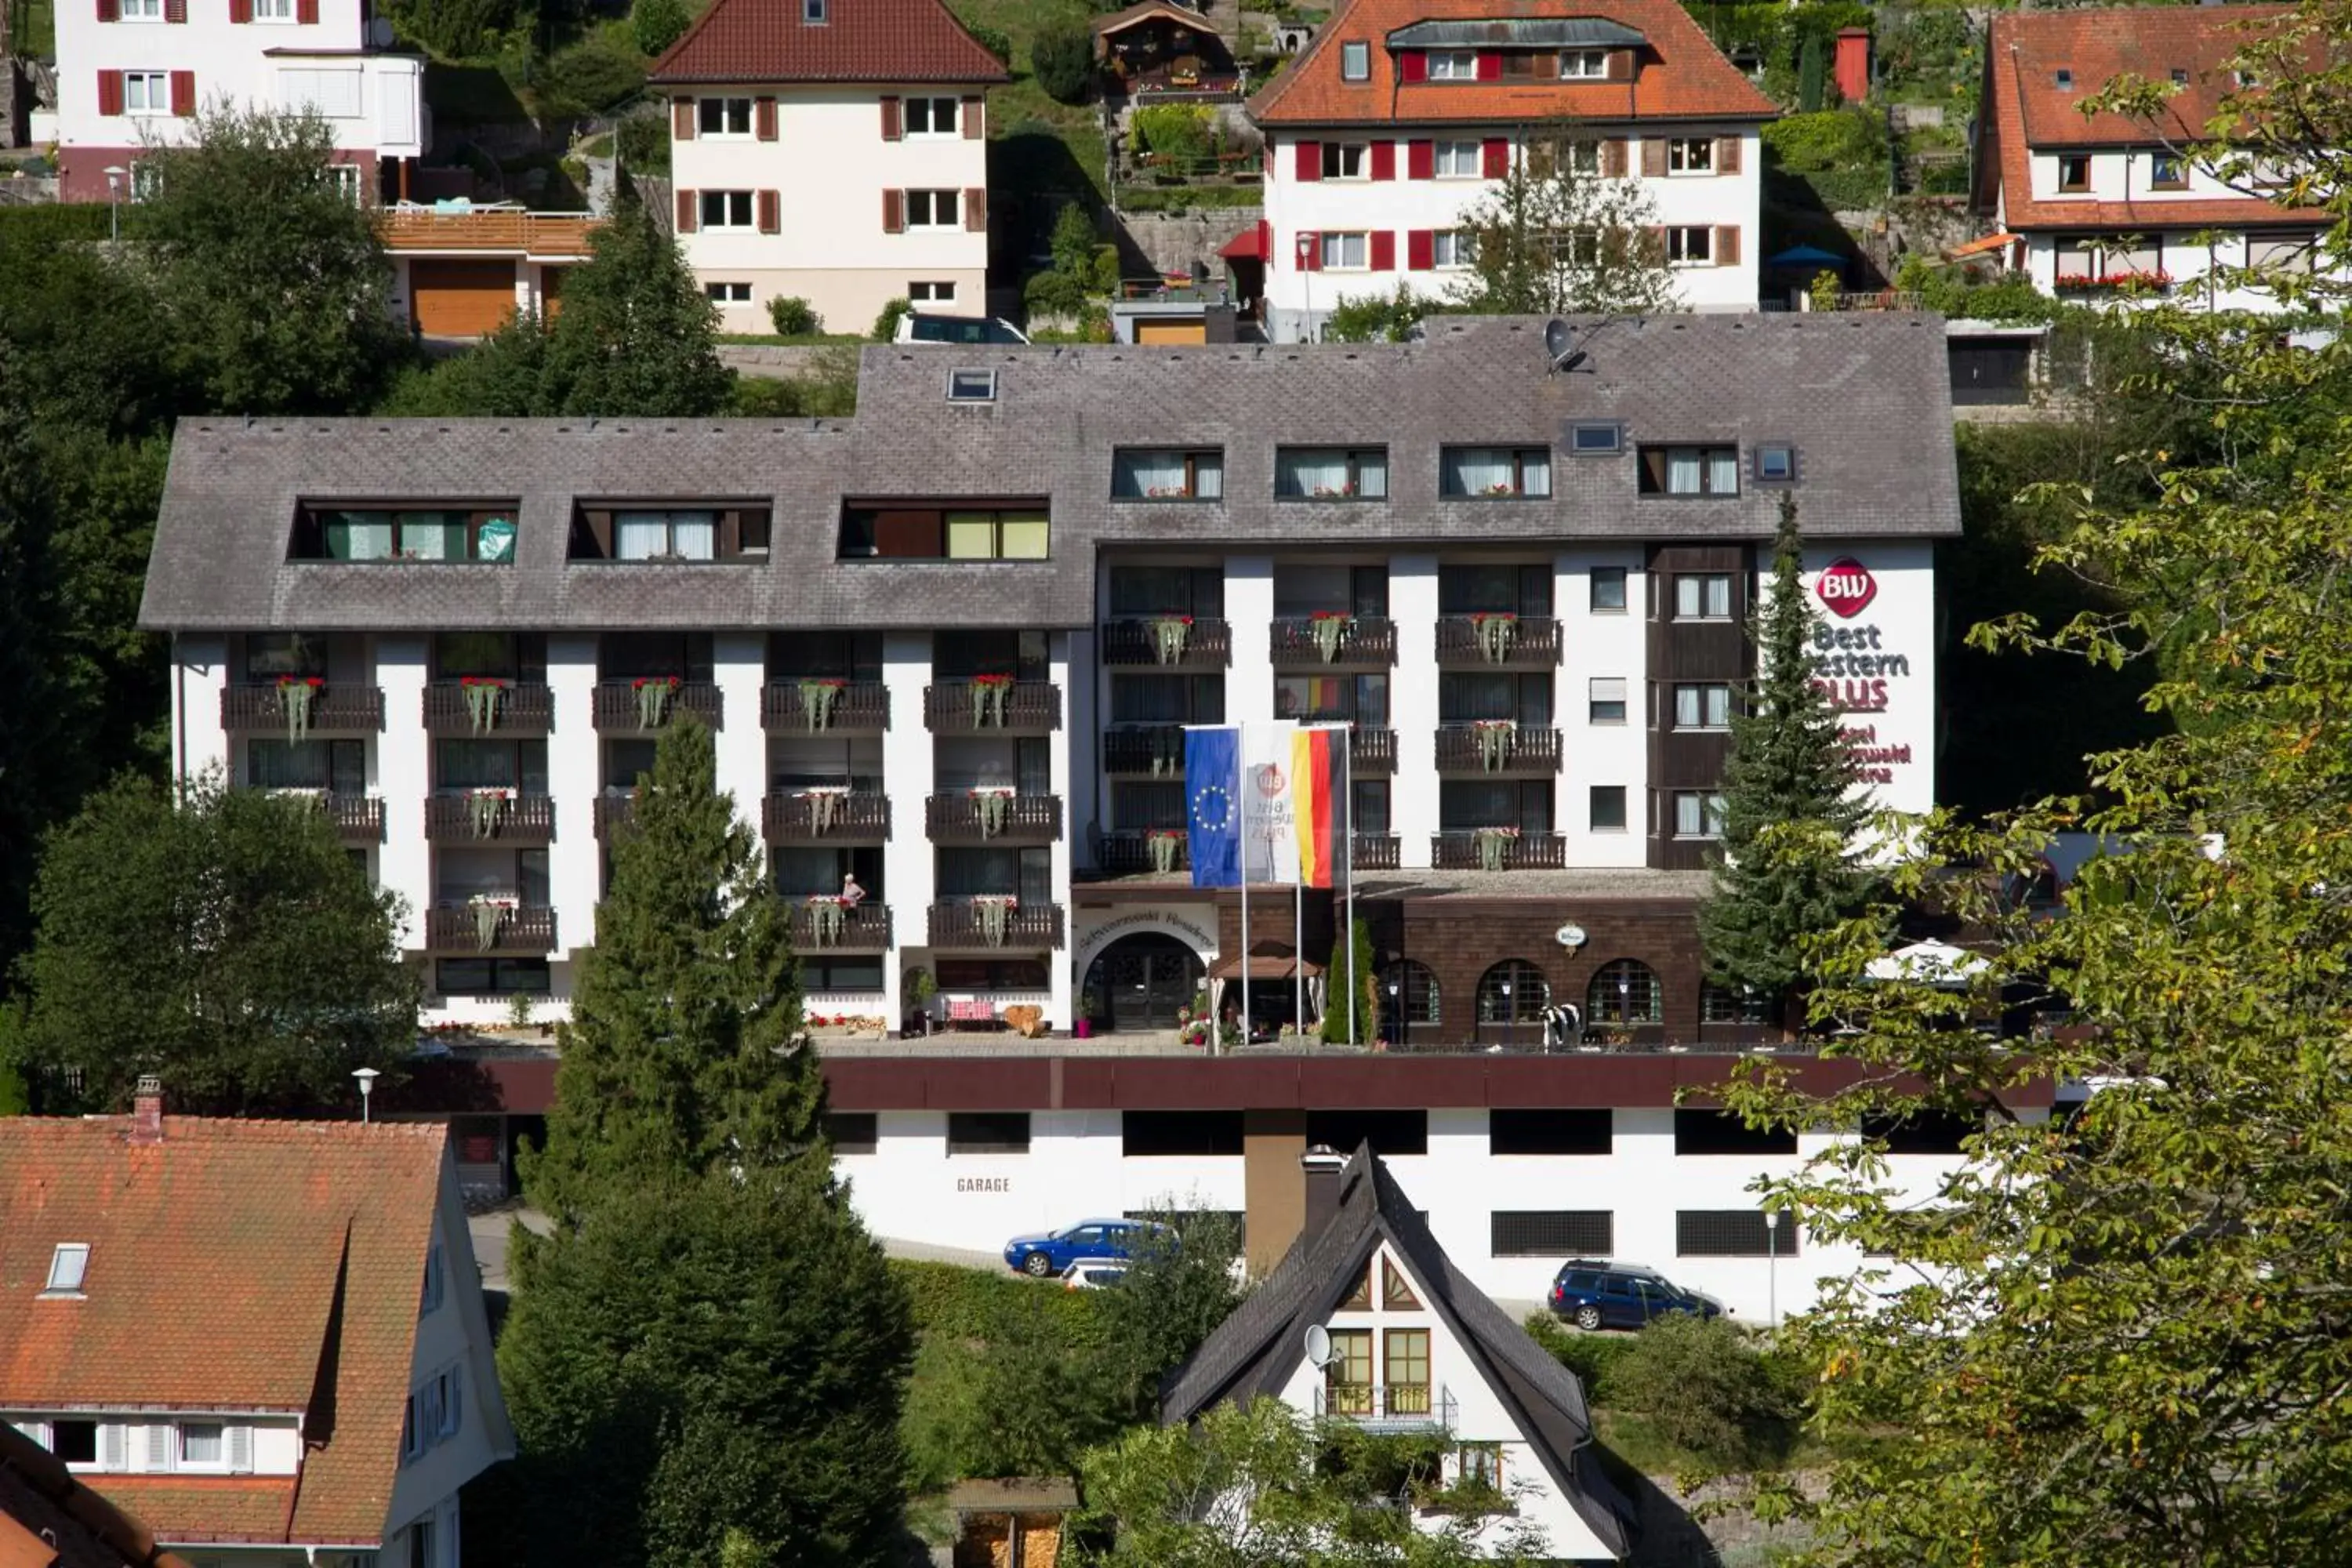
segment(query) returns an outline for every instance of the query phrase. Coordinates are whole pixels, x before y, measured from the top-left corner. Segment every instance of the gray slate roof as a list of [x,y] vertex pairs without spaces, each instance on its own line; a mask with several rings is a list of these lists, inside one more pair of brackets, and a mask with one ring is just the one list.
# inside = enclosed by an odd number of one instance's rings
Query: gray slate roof
[[1319,1233],[1302,1233],[1274,1270],[1168,1381],[1161,1400],[1162,1423],[1190,1421],[1222,1401],[1248,1404],[1261,1395],[1277,1397],[1304,1361],[1304,1330],[1328,1319],[1384,1239],[1403,1264],[1421,1300],[1446,1324],[1512,1414],[1552,1481],[1600,1540],[1621,1558],[1627,1552],[1637,1510],[1601,1473],[1590,1446],[1593,1429],[1579,1380],[1456,1268],[1382,1162],[1364,1144],[1346,1163],[1335,1213]]
[[[1751,485],[1736,500],[1639,498],[1635,443],[1788,442],[1797,447],[1805,531],[1837,538],[1949,536],[1960,528],[1941,319],[1914,313],[1676,315],[1598,326],[1585,369],[1547,375],[1539,320],[1437,318],[1428,342],[1405,345],[867,347],[861,362],[859,413],[851,420],[184,420],[178,428],[142,606],[142,624],[158,629],[720,629],[832,625],[917,629],[949,624],[1076,627],[1093,622],[1097,553],[1130,547],[1208,544],[1267,552],[1539,549],[1568,541],[1758,540],[1771,533],[1778,494]],[[285,558],[298,501],[518,501],[518,555],[512,566],[290,563]],[[1054,556],[1049,563],[875,563],[835,558],[845,498],[1049,498]],[[575,501],[772,501],[774,536],[767,563],[681,566],[565,563]],[[1622,423],[1629,451],[1612,458],[1556,457],[1550,500],[1507,502],[1438,498],[1439,447],[1450,445],[1562,445],[1571,421]],[[1276,447],[1316,444],[1387,447],[1390,499],[1342,504],[1272,499]],[[1134,446],[1222,447],[1223,502],[1111,501],[1113,450]],[[997,370],[996,402],[950,406],[943,394],[950,367]]]

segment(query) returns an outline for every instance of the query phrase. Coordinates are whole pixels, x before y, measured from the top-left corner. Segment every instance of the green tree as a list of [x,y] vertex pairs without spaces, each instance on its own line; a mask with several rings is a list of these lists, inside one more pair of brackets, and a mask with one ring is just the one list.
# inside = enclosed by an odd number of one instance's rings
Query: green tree
[[1124,1279],[1102,1295],[1104,1341],[1114,1359],[1125,1405],[1134,1420],[1150,1420],[1156,1412],[1161,1379],[1180,1367],[1242,1301],[1241,1235],[1227,1214],[1198,1205],[1160,1205],[1149,1207],[1142,1216],[1163,1227],[1134,1247]]
[[1392,296],[1350,296],[1332,310],[1322,330],[1325,341],[1349,342],[1402,342],[1408,341],[1412,330],[1428,315],[1448,308],[1443,300],[1414,295],[1409,283],[1400,282]]
[[390,310],[391,267],[368,208],[353,201],[331,173],[334,132],[315,114],[288,116],[219,105],[201,112],[189,144],[152,148],[144,157],[152,176],[130,229],[163,319],[163,341],[187,385],[187,396],[209,414],[339,414],[368,405],[411,351]]
[[692,17],[684,0],[637,0],[630,15],[634,40],[639,52],[649,58],[658,58],[690,27]]
[[1805,939],[1826,935],[1864,907],[1871,890],[1860,861],[1868,803],[1853,795],[1854,769],[1837,709],[1815,683],[1814,634],[1818,621],[1801,585],[1802,545],[1795,499],[1781,501],[1769,598],[1754,630],[1759,674],[1731,724],[1731,750],[1723,774],[1723,816],[1719,843],[1708,857],[1713,883],[1697,913],[1709,978],[1728,990],[1773,999],[1788,1026],[1801,1023]]
[[570,1023],[559,1026],[562,1055],[545,1147],[526,1156],[522,1173],[537,1205],[565,1226],[583,1224],[607,1191],[670,1175],[690,1176],[716,1168],[753,1173],[801,1169],[823,1185],[830,1163],[822,1131],[824,1083],[801,1032],[802,1007],[786,907],[770,889],[757,835],[735,816],[732,797],[717,792],[712,734],[691,713],[677,713],[661,733],[652,773],[639,781],[631,826],[613,842],[611,888],[597,910],[596,942],[581,956]]
[[1529,132],[1526,153],[1484,200],[1465,211],[1460,222],[1475,237],[1471,271],[1454,291],[1454,308],[1483,314],[1657,313],[1680,308],[1672,274],[1650,233],[1657,221],[1654,205],[1637,181],[1601,177],[1597,160],[1604,154],[1600,143],[1559,125]]
[[418,981],[400,954],[401,900],[372,886],[310,801],[223,786],[215,776],[193,782],[179,803],[152,783],[124,780],[102,793],[46,841],[33,899],[37,931],[20,974],[31,996],[26,1045],[36,1066],[80,1071],[80,1102],[101,1109],[124,1105],[140,1074],[161,1073],[175,1102],[189,1109],[235,1115],[350,1103],[355,1068],[397,1071],[415,1048]]
[[395,383],[378,412],[395,417],[534,417],[552,413],[548,366],[550,331],[536,312],[518,312],[467,351],[432,364],[413,367]]
[[516,1302],[499,1347],[500,1378],[517,1429],[522,1525],[513,1554],[528,1563],[701,1568],[719,1562],[855,1568],[897,1560],[906,1467],[897,1421],[914,1342],[906,1298],[850,1209],[816,1184],[757,1171],[686,1178],[651,1170],[603,1194],[591,1224],[536,1244],[520,1256]]
[[1626,1341],[1609,1366],[1612,1406],[1641,1415],[1654,1433],[1717,1468],[1737,1470],[1782,1455],[1789,1445],[1800,1404],[1785,1378],[1741,1330],[1727,1320],[1674,1314],[1656,1320]]
[[[1326,979],[1327,992],[1330,999],[1322,1022],[1322,1035],[1327,1043],[1370,1044],[1379,1037],[1378,979],[1369,924],[1359,918],[1352,926],[1353,945],[1352,959],[1347,940],[1336,936]],[[1354,977],[1352,1028],[1349,1015],[1349,973]]]
[[1076,1475],[1085,1451],[1113,1436],[1130,1415],[1110,1352],[1071,1344],[1059,1320],[1034,1299],[1053,1287],[1026,1286],[1021,1295],[1030,1298],[998,1314],[982,1340],[971,1341],[936,1331],[926,1338],[917,1362],[904,1426],[914,1476],[921,1485],[937,1490],[961,1479]]
[[1057,15],[1040,23],[1030,43],[1030,68],[1038,86],[1051,97],[1066,105],[1083,102],[1093,85],[1093,37],[1085,21]]
[[716,313],[674,240],[656,228],[651,214],[634,205],[617,210],[592,238],[592,260],[566,278],[562,311],[548,332],[546,411],[555,414],[688,417],[723,413],[731,395],[733,376],[716,356]]
[[518,0],[388,0],[387,12],[402,37],[422,44],[442,58],[456,60],[487,56],[496,52],[504,36],[524,25],[527,19]]

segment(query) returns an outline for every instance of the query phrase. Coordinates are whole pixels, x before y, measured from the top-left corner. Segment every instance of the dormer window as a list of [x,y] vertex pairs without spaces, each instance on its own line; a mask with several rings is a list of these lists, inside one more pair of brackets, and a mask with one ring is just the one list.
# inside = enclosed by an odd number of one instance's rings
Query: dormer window
[[1432,51],[1426,55],[1428,79],[1433,81],[1448,80],[1468,81],[1476,79],[1477,57],[1475,51]]
[[1370,79],[1370,46],[1368,41],[1346,41],[1341,44],[1341,76],[1345,82],[1365,82]]
[[2159,152],[2150,157],[2151,187],[2160,190],[2186,190],[2189,184],[2186,163],[2179,154]]
[[767,553],[772,513],[766,507],[703,505],[680,508],[644,502],[585,501],[575,509],[567,553],[572,562],[688,563],[763,559]]
[[90,1247],[87,1243],[59,1243],[55,1247],[44,1295],[78,1296],[82,1293]]
[[2058,159],[2059,192],[2071,194],[2086,193],[2090,189],[2092,160],[2090,154],[2063,154]]
[[1608,52],[1604,50],[1571,50],[1562,52],[1559,58],[1559,79],[1600,79],[1607,77]]

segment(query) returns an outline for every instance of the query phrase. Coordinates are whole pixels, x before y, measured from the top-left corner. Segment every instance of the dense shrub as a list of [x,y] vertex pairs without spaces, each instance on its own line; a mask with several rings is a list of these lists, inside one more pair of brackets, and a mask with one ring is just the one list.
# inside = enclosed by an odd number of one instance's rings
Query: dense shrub
[[1213,120],[1211,110],[1201,105],[1160,104],[1136,110],[1131,123],[1137,151],[1171,157],[1181,167],[1211,156],[1213,143]]
[[1042,24],[1032,41],[1030,50],[1031,69],[1041,89],[1058,101],[1073,105],[1084,100],[1090,88],[1093,68],[1093,41],[1087,26],[1065,16]]
[[523,25],[524,19],[519,0],[394,0],[386,10],[400,35],[429,47],[436,54],[446,59],[474,58],[495,53],[506,33]]
[[951,1264],[895,1259],[888,1266],[910,1298],[917,1331],[969,1340],[989,1340],[998,1337],[1018,1314],[1041,1312],[1052,1325],[1056,1341],[1066,1348],[1099,1349],[1104,1338],[1100,1293],[1069,1290],[1007,1274],[1001,1275]]
[[1887,150],[1882,121],[1864,110],[1851,108],[1788,116],[1762,127],[1762,141],[1780,168],[1798,173],[1857,168],[1884,163]]
[[645,81],[645,61],[630,51],[598,36],[558,52],[535,70],[532,82],[542,117],[574,120],[604,111],[637,92]]
[[1643,1415],[1658,1436],[1708,1460],[1732,1468],[1750,1464],[1785,1437],[1787,1424],[1800,1412],[1786,1370],[1760,1355],[1745,1331],[1727,1321],[1676,1315],[1656,1321],[1631,1339],[1607,1369],[1605,1383],[1612,1406]]
[[1008,34],[1000,28],[966,22],[966,29],[982,47],[1002,62],[1010,65],[1012,58],[1012,41]]
[[659,112],[634,114],[618,121],[615,132],[615,153],[625,169],[635,173],[667,174],[670,168],[670,133],[667,115]]
[[775,333],[785,336],[803,336],[815,334],[822,330],[822,319],[805,298],[775,296],[769,300],[769,311]]
[[82,204],[37,204],[0,206],[0,245],[44,246],[62,240],[104,240],[109,235],[113,215],[108,203]]
[[658,57],[682,37],[692,22],[684,0],[636,0],[631,17],[632,35],[638,50],[649,57]]
[[1606,1404],[1612,1399],[1613,1369],[1624,1355],[1632,1342],[1612,1335],[1572,1330],[1546,1310],[1530,1314],[1524,1325],[1537,1342],[1578,1376],[1590,1405]]
[[872,341],[886,343],[894,341],[899,321],[912,310],[911,301],[904,298],[897,298],[887,302],[878,315],[869,335]]

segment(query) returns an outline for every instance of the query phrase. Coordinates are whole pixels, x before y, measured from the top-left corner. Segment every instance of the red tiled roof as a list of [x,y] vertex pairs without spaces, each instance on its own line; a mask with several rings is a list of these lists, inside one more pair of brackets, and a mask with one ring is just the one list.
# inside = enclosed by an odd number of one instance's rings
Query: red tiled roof
[[[287,1520],[295,1500],[298,1478],[290,1475],[190,1478],[177,1475],[121,1475],[93,1478],[111,1501],[141,1517],[161,1539],[185,1543],[273,1542],[289,1540]],[[373,1542],[381,1533],[381,1521],[364,1538]]]
[[190,1568],[184,1558],[159,1548],[150,1527],[87,1487],[43,1447],[8,1426],[0,1423],[0,1568]]
[[[2233,84],[2223,67],[2245,43],[2248,26],[2289,13],[2291,5],[2252,5],[2000,13],[1993,17],[1988,42],[1990,184],[2005,196],[2005,221],[2011,229],[2091,228],[2154,229],[2297,223],[2300,216],[2257,196],[2113,202],[2032,197],[2030,155],[2059,148],[2153,147],[2161,138],[2182,143],[2200,139]],[[2149,126],[2112,112],[2085,116],[2080,107],[2118,76],[2128,72],[2162,84],[2177,70],[2188,72],[2189,83],[2171,99],[2165,121]],[[2073,87],[2059,88],[2056,72],[2070,71]],[[1981,209],[1991,211],[1991,187],[1979,199]]]
[[[1260,124],[1339,125],[1364,122],[1433,124],[1501,121],[1523,124],[1565,119],[1634,120],[1650,118],[1768,120],[1777,114],[1777,107],[1725,58],[1678,0],[1354,0],[1325,24],[1307,51],[1250,100],[1249,112]],[[1635,82],[1399,82],[1385,44],[1388,34],[1418,22],[1591,18],[1618,23],[1645,36]],[[1373,46],[1370,79],[1357,84],[1341,80],[1339,44],[1363,40]]]
[[[289,1410],[305,1414],[305,1448],[298,1498],[293,1479],[213,1481],[106,1477],[97,1485],[143,1512],[133,1488],[157,1489],[155,1529],[193,1537],[349,1542],[379,1540],[389,1510],[415,1344],[418,1300],[446,1161],[446,1128],[418,1123],[301,1123],[166,1117],[160,1144],[132,1145],[128,1118],[0,1119],[0,1406]],[[90,1245],[81,1299],[41,1300],[54,1247],[63,1241]],[[265,1521],[256,1496],[273,1484],[278,1512]]]
[[818,26],[803,21],[803,0],[715,0],[702,16],[653,67],[647,79],[654,83],[729,82],[755,83],[849,81],[983,84],[1010,80],[1003,64],[974,39],[940,0],[827,0],[827,21]]

